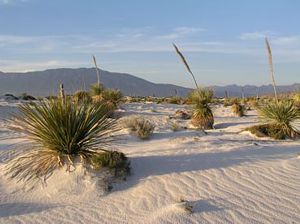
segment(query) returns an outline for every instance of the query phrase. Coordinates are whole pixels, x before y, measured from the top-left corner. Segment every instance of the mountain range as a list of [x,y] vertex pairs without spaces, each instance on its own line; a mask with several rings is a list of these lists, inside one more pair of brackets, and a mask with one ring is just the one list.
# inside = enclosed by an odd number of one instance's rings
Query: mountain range
[[[60,68],[56,69],[50,69],[43,71],[38,71],[22,73],[8,73],[0,72],[0,96],[8,93],[16,95],[26,92],[28,94],[35,96],[42,96],[57,95],[60,83],[63,83],[66,92],[71,94],[78,90],[88,90],[92,84],[97,82],[97,78],[95,68]],[[100,70],[100,80],[106,88],[120,89],[124,95],[137,96],[171,96],[176,94],[179,96],[184,96],[192,89],[170,84],[157,84],[129,74],[112,72]],[[242,88],[245,96],[253,96],[273,93],[273,87],[270,85],[259,86],[259,87],[252,85],[241,86],[235,85],[229,85],[225,86],[210,86],[214,91],[216,97],[224,97],[226,91],[229,96],[242,96]],[[282,86],[278,86],[278,92],[288,92],[300,90],[300,83],[294,83],[296,84]]]

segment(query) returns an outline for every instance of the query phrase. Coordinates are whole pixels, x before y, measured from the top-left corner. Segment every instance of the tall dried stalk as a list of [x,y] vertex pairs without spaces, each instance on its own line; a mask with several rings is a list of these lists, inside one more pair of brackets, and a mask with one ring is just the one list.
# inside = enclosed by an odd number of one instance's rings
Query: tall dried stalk
[[96,58],[93,54],[93,61],[96,69],[97,77],[97,82],[99,86],[100,84],[100,76],[99,71],[96,60]]
[[195,77],[188,64],[187,61],[183,55],[179,50],[177,46],[173,43],[173,47],[174,47],[176,52],[179,56],[181,59],[187,70],[191,75],[193,79],[196,86],[197,90],[199,90],[199,88],[196,80]]
[[277,91],[276,86],[274,75],[274,70],[272,57],[272,53],[270,45],[268,40],[266,36],[265,41],[267,49],[268,58],[270,73],[271,78],[274,91],[276,102],[278,103]]

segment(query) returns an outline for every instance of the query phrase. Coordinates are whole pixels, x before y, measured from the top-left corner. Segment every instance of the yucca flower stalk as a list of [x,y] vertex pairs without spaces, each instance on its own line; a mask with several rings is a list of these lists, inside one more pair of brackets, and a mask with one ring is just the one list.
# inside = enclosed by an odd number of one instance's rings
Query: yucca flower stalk
[[278,103],[277,91],[276,86],[274,74],[274,70],[272,54],[271,46],[270,45],[267,36],[265,39],[266,49],[267,47],[268,60],[270,72],[270,76],[271,78],[274,91],[275,98],[277,103]]
[[195,84],[197,90],[199,89],[196,79],[192,71],[191,70],[189,65],[187,61],[183,55],[179,50],[177,46],[173,43],[173,46],[177,54],[178,54],[187,70],[192,77]]
[[[187,61],[176,45],[173,42],[173,46],[177,54],[178,54],[182,61],[188,72],[192,77],[195,84],[196,88],[195,92],[192,92],[189,97],[191,102],[195,103],[196,105],[193,112],[192,119],[192,124],[202,129],[202,130],[207,129],[212,129],[214,121],[213,114],[209,105],[212,99],[213,95],[213,91],[208,89],[200,88],[199,87],[197,83],[196,79]],[[195,95],[197,94],[198,96]]]
[[100,74],[97,64],[96,58],[93,54],[92,58],[93,56],[93,61],[95,66],[97,77],[97,84],[100,85]]
[[37,103],[25,104],[19,107],[20,113],[12,119],[10,128],[22,134],[26,142],[30,144],[31,148],[10,161],[6,167],[6,174],[13,178],[26,182],[41,179],[46,179],[52,174],[54,170],[64,166],[69,171],[74,162],[79,161],[83,164],[89,166],[93,157],[104,151],[108,151],[110,144],[114,139],[113,134],[117,129],[114,119],[107,119],[107,108],[102,105],[83,102],[79,103],[75,102],[70,98],[60,98],[56,100],[42,101]]

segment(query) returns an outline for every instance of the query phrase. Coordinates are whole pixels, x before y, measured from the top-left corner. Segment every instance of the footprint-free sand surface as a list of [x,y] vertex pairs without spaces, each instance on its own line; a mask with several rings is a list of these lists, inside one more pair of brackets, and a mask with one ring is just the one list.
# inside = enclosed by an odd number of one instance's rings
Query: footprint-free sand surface
[[[208,131],[206,135],[200,131],[192,129],[182,130],[175,132],[171,130],[171,122],[176,121],[168,118],[178,109],[186,107],[177,105],[135,104],[124,104],[121,116],[128,116],[134,114],[146,116],[157,125],[154,134],[150,140],[143,141],[130,134],[128,130],[122,130],[122,135],[113,147],[127,154],[131,161],[132,173],[126,180],[114,183],[112,191],[104,193],[96,177],[86,175],[80,167],[71,173],[66,173],[63,169],[58,171],[44,184],[33,190],[24,188],[3,176],[3,169],[8,159],[13,153],[14,143],[22,140],[12,139],[17,135],[7,130],[5,120],[11,112],[16,111],[15,103],[0,102],[0,223],[8,224],[13,223],[128,223],[247,223],[300,223],[300,161],[298,157],[300,152],[300,141],[277,141],[269,139],[258,139],[246,132],[241,131],[246,127],[259,122],[255,111],[249,111],[246,117],[238,118],[233,116],[228,108],[221,106],[214,106],[215,124],[215,129]],[[188,201],[193,207],[193,213],[186,212],[180,198]],[[188,126],[189,121],[177,120],[183,126]]]

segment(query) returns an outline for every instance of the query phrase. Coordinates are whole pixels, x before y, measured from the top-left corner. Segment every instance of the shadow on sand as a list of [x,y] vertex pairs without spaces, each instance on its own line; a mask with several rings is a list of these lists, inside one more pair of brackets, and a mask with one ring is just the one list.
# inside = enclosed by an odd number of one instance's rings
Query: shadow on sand
[[297,146],[284,146],[280,145],[275,147],[265,146],[246,146],[238,150],[223,152],[201,153],[201,149],[199,149],[199,153],[195,154],[173,155],[168,155],[131,157],[131,163],[133,174],[129,177],[127,181],[118,186],[116,190],[125,190],[135,185],[140,181],[150,176],[164,175],[172,173],[176,173],[198,171],[212,169],[219,169],[239,165],[244,163],[248,163],[260,160],[270,160],[293,156],[300,151]]
[[15,203],[8,203],[0,204],[0,218],[4,218],[5,217],[22,215],[32,213],[36,213],[41,212],[45,210],[51,209],[59,206],[55,205],[48,205],[40,203],[21,203],[17,202]]

